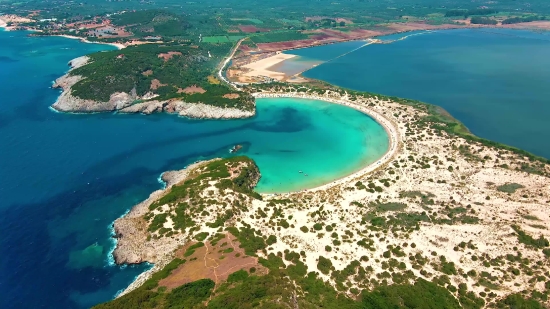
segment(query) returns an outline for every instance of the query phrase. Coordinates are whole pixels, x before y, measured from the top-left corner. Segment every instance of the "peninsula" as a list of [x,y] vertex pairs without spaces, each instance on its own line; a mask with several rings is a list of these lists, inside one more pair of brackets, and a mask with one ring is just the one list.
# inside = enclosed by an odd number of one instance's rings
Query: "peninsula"
[[168,188],[156,192],[115,223],[118,243],[115,253],[117,262],[131,263],[152,262],[156,266],[141,276],[115,300],[96,308],[130,308],[140,302],[144,308],[156,308],[159,302],[167,306],[183,305],[213,308],[239,308],[243,303],[295,308],[325,307],[336,308],[388,308],[403,303],[422,301],[436,307],[457,308],[480,308],[529,303],[548,306],[550,240],[550,201],[549,186],[550,166],[546,160],[516,149],[474,137],[459,123],[437,107],[418,102],[345,90],[322,84],[273,84],[248,85],[243,89],[258,97],[296,97],[317,99],[348,106],[367,113],[385,127],[391,141],[387,154],[374,164],[344,178],[314,189],[278,195],[260,195],[252,191],[261,173],[250,159],[239,157],[197,163],[180,172],[164,174]]

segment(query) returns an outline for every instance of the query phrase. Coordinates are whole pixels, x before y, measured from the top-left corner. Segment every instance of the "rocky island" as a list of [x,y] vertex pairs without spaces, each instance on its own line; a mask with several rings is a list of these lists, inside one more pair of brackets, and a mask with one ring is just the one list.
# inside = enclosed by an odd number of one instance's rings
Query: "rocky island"
[[114,301],[96,306],[103,308],[169,308],[182,305],[194,308],[242,308],[243,304],[281,308],[390,308],[403,303],[421,302],[432,308],[507,308],[529,304],[536,308],[549,305],[548,294],[550,287],[550,207],[550,166],[547,160],[517,149],[478,138],[469,133],[461,124],[437,107],[414,101],[356,92],[319,84],[295,85],[283,83],[247,86],[245,90],[257,96],[289,96],[314,98],[345,105],[370,114],[386,126],[392,141],[387,154],[377,162],[347,177],[313,189],[278,195],[260,195],[252,190],[261,175],[252,160],[242,157],[197,163],[178,173],[164,174],[170,179],[166,190],[156,192],[115,223],[118,240],[115,256],[118,263],[153,262],[154,268],[141,276]]

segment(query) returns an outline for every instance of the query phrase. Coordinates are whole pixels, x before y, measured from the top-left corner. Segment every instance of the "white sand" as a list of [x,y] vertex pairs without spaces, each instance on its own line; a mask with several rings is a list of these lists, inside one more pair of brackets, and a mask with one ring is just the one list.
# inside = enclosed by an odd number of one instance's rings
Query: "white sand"
[[243,66],[243,67],[252,70],[244,74],[246,76],[253,77],[260,76],[273,78],[278,80],[282,80],[286,77],[285,73],[273,71],[269,69],[277,64],[289,59],[296,57],[295,55],[280,53],[273,56],[259,60]]
[[72,39],[76,39],[79,40],[84,43],[99,44],[111,45],[117,47],[118,49],[122,49],[126,47],[126,45],[119,43],[98,42],[93,42],[81,37],[76,36],[64,35],[53,35],[56,36]]

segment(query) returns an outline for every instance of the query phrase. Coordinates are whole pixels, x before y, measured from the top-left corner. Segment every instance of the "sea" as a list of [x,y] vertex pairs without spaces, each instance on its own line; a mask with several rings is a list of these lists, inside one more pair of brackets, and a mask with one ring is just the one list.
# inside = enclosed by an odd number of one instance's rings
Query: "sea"
[[[520,148],[550,159],[550,127],[547,122],[550,111],[550,32],[504,29],[457,29],[455,30],[421,31],[378,37],[386,44],[375,44],[365,45],[365,40],[287,51],[298,56],[279,64],[278,68],[291,74],[304,71],[303,76],[321,80],[346,88],[418,100],[440,106],[467,126],[472,133],[478,136]],[[317,65],[311,69],[312,64]]]
[[292,99],[257,99],[257,117],[243,120],[191,120],[172,115],[77,114],[57,113],[49,109],[61,92],[50,88],[53,81],[68,70],[67,62],[79,56],[115,48],[109,45],[87,44],[61,37],[29,37],[29,32],[0,32],[0,308],[86,308],[111,299],[151,265],[116,266],[113,262],[111,252],[115,248],[111,223],[164,184],[158,181],[163,171],[183,168],[198,160],[230,156],[229,150],[237,144],[244,147],[236,154],[250,156],[258,163],[262,176],[257,188],[262,193],[273,193],[295,191],[317,186],[349,174],[381,157],[388,149],[388,136],[382,127],[371,118],[351,108],[314,100]]

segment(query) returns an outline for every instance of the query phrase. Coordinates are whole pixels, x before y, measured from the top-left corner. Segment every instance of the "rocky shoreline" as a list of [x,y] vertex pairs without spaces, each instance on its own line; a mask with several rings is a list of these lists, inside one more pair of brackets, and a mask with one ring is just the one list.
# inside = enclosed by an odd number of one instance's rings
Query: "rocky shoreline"
[[236,108],[224,108],[201,103],[188,103],[180,99],[158,100],[153,100],[156,95],[152,93],[148,93],[142,97],[137,96],[134,89],[130,93],[122,92],[116,92],[111,95],[108,102],[104,102],[93,100],[78,98],[72,94],[71,87],[84,79],[79,75],[72,75],[71,71],[88,63],[90,59],[86,55],[72,60],[68,63],[71,67],[68,73],[57,79],[51,88],[61,88],[63,91],[51,108],[59,112],[80,113],[112,112],[149,114],[163,112],[190,118],[205,119],[236,119],[253,117],[255,114],[255,108],[249,111]]
[[150,205],[168,192],[173,185],[183,182],[190,174],[193,170],[213,160],[209,161],[201,161],[190,165],[182,170],[164,172],[161,178],[166,184],[165,189],[155,191],[145,200],[134,206],[128,214],[114,221],[113,225],[117,242],[116,247],[113,253],[114,260],[116,264],[137,264],[147,262],[155,264],[164,259],[184,240],[180,237],[168,238],[164,238],[157,240],[148,239],[147,223],[143,220],[143,216],[148,210]]

